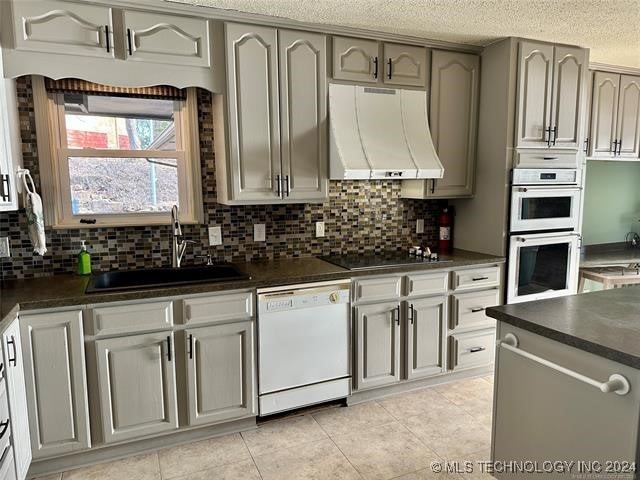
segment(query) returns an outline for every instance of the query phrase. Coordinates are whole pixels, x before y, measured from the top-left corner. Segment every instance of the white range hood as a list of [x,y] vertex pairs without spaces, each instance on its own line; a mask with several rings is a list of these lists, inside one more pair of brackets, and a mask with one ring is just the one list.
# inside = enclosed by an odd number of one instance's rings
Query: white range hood
[[427,96],[425,91],[358,86],[354,85],[329,84],[330,141],[330,179],[395,179],[442,178],[444,170],[435,150],[430,133],[427,114]]

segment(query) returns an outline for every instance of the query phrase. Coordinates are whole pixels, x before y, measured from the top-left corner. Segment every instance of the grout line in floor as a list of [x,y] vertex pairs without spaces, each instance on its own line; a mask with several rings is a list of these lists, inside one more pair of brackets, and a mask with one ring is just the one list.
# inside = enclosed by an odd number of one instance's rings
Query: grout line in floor
[[261,480],[263,480],[263,477],[261,472],[255,460],[254,456],[248,446],[248,445],[241,432],[239,432],[240,437],[248,452],[250,456],[254,466]]

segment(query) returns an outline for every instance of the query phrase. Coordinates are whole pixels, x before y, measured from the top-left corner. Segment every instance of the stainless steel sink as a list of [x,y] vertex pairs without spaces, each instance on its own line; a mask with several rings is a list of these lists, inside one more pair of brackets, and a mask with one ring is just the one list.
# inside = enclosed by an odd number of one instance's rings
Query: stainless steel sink
[[112,271],[92,276],[84,293],[90,293],[139,289],[159,287],[239,280],[246,280],[251,277],[238,269],[234,265],[227,263],[213,265],[173,268],[158,268],[134,270]]

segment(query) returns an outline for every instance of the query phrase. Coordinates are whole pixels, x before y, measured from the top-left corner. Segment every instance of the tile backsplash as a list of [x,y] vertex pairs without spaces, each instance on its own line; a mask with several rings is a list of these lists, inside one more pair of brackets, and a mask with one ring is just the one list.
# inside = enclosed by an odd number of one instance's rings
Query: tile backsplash
[[[200,257],[209,253],[218,261],[247,261],[337,253],[391,250],[423,242],[433,246],[437,238],[437,215],[444,205],[442,201],[401,199],[399,181],[330,181],[329,200],[321,204],[305,204],[245,206],[227,206],[216,203],[213,121],[211,109],[211,93],[199,89],[199,127],[205,224],[184,226],[185,237],[198,243],[186,251],[185,264],[204,262]],[[81,240],[86,240],[91,253],[94,271],[170,265],[171,232],[169,226],[46,230],[49,251],[42,257],[33,254],[28,236],[24,211],[0,213],[0,236],[10,236],[11,258],[0,259],[2,279],[39,277],[74,271]],[[38,190],[40,182],[31,82],[29,76],[18,79],[18,93],[24,166],[31,170]],[[208,247],[208,225],[222,226],[223,246]],[[253,242],[253,223],[264,223],[266,227],[266,242]],[[315,238],[315,221],[325,221],[325,238]],[[415,235],[415,220],[425,218],[425,234]]]

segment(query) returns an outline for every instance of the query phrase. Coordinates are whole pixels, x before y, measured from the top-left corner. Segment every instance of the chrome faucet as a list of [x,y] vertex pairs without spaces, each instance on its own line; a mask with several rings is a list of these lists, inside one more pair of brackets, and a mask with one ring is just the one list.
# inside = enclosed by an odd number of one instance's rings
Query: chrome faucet
[[178,216],[178,209],[177,205],[173,205],[171,212],[171,228],[173,229],[172,238],[172,268],[179,268],[185,253],[187,245],[194,242],[183,239],[182,228]]

